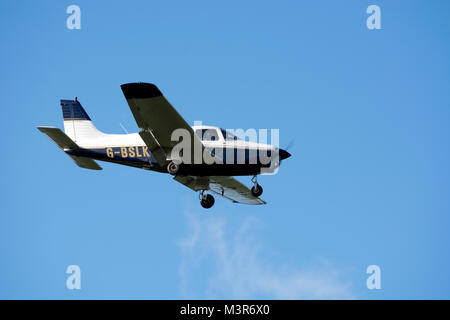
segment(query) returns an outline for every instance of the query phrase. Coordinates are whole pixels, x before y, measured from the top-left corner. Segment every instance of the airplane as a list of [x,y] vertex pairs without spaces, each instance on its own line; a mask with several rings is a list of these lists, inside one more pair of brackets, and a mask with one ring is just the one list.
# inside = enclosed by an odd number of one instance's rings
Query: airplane
[[[57,127],[40,126],[36,128],[44,133],[80,167],[95,170],[102,170],[95,160],[104,161],[158,172],[171,174],[175,180],[200,194],[200,203],[203,208],[211,208],[216,201],[211,193],[221,196],[235,203],[258,205],[267,203],[260,198],[263,188],[257,183],[257,175],[266,172],[273,172],[278,169],[281,161],[290,157],[290,153],[273,145],[246,141],[219,127],[211,126],[190,126],[163,95],[156,85],[150,83],[136,82],[121,85],[121,88],[141,132],[126,134],[105,134],[97,129],[77,98],[73,100],[61,100],[61,104],[64,123],[64,132]],[[180,142],[173,139],[173,134],[177,129],[188,134],[184,149],[178,150]],[[232,176],[252,176],[253,185],[251,190]],[[214,160],[208,162],[203,159],[197,160],[198,151]],[[263,161],[260,150],[265,152],[270,161]]]

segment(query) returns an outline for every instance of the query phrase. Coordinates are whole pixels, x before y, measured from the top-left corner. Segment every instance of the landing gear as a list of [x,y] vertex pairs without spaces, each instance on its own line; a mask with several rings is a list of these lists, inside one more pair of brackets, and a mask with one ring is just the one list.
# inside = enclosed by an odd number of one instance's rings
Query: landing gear
[[169,163],[167,167],[167,171],[172,175],[176,175],[179,169],[179,164],[174,163],[176,162],[173,162],[173,161]]
[[203,208],[208,209],[210,208],[214,205],[215,201],[214,197],[211,195],[206,193],[206,191],[203,191],[201,192],[200,203]]
[[262,195],[263,191],[262,185],[261,187],[257,182],[257,177],[255,174],[251,180],[254,184],[255,185],[251,188],[251,192],[254,197],[258,197]]
[[251,189],[252,195],[256,197],[257,197],[261,196],[263,192],[263,188],[258,184],[255,184]]

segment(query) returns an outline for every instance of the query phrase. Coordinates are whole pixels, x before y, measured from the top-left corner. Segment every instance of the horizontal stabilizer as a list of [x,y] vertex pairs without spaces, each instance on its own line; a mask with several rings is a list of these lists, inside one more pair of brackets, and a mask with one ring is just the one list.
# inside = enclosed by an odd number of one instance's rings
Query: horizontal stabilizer
[[93,160],[89,158],[70,155],[70,156],[72,159],[79,167],[87,169],[96,170],[102,170],[102,167],[99,166],[96,161]]
[[59,128],[51,127],[38,127],[36,128],[45,134],[52,140],[62,149],[79,149],[79,146],[71,139],[61,130]]
[[[36,128],[45,134],[60,148],[64,151],[69,150],[76,150],[81,148],[62,131],[58,128],[52,127],[38,127]],[[79,167],[88,169],[97,170],[102,170],[102,168],[93,160],[89,158],[69,155],[72,159]]]

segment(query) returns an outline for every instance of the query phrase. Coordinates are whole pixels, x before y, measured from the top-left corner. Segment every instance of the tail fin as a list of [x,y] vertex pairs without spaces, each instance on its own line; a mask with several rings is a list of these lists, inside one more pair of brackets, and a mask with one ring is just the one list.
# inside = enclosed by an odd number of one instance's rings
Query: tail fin
[[70,137],[73,141],[78,142],[82,142],[89,139],[102,137],[104,134],[95,127],[90,118],[84,109],[76,98],[73,100],[61,100],[62,111],[63,115],[64,123],[64,130],[68,137]]

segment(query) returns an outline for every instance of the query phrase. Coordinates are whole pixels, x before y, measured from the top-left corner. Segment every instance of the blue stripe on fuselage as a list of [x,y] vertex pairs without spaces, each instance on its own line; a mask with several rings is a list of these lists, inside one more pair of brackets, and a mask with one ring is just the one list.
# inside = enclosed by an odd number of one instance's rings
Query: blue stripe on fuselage
[[123,160],[140,162],[153,163],[157,163],[157,161],[150,151],[149,151],[147,146],[125,146],[121,147],[114,147],[92,148],[85,148],[77,150],[71,150],[67,152],[77,156],[83,156],[88,157],[99,158],[112,161],[117,160]]
[[[146,146],[122,146],[120,147],[86,148],[75,150],[68,150],[67,153],[77,156],[90,157],[95,159],[115,162],[122,161],[151,164],[150,165],[158,163],[156,159]],[[256,150],[251,150],[244,148],[207,148],[210,152],[223,161],[215,164],[222,165],[258,165],[264,167],[270,166],[266,159],[263,165],[261,156],[270,157],[272,152],[268,151],[261,154]]]

